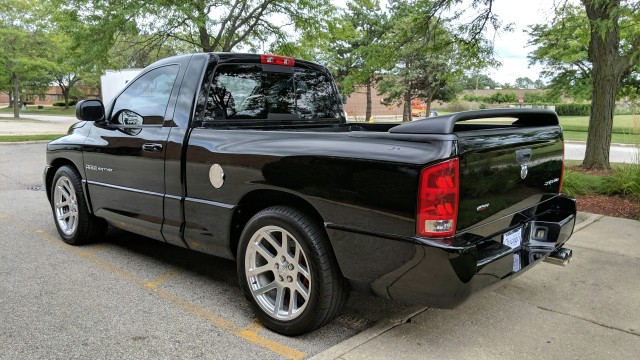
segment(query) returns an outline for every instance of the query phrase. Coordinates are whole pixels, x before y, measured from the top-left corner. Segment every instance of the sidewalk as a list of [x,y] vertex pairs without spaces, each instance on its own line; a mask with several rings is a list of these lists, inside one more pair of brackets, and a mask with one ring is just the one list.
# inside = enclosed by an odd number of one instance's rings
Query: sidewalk
[[75,117],[69,116],[47,115],[25,115],[18,120],[8,119],[14,116],[11,114],[0,114],[0,135],[28,135],[51,134],[66,134],[69,127],[78,121]]
[[495,291],[479,294],[455,310],[416,309],[379,323],[350,339],[316,355],[312,359],[512,359],[629,359],[640,353],[640,258],[640,221],[580,213],[578,219],[583,221],[566,246],[574,250],[573,262],[566,267],[543,263]]

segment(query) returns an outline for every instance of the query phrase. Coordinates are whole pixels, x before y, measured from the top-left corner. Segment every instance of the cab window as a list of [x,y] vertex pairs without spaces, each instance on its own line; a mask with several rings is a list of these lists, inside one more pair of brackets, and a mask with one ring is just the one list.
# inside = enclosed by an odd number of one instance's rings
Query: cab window
[[[179,65],[168,65],[150,71],[134,81],[116,100],[113,107],[112,116],[112,121],[117,123],[132,116],[129,114],[134,113],[145,119],[148,118],[163,119],[165,114],[173,86],[175,82],[179,68]],[[121,116],[125,111],[128,116]]]
[[207,91],[203,117],[204,122],[221,120],[250,119],[288,120],[303,119],[324,118],[339,119],[339,100],[334,90],[330,77],[323,73],[309,69],[295,68],[292,73],[263,71],[261,65],[250,65],[222,65],[218,66]]

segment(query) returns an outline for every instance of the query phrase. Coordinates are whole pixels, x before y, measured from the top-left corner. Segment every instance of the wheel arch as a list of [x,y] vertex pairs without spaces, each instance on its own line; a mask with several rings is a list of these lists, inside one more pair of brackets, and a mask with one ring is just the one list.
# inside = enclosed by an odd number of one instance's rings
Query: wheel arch
[[[313,205],[303,198],[285,191],[264,189],[262,190],[254,190],[244,195],[238,204],[232,216],[230,231],[230,247],[233,254],[237,254],[237,249],[242,231],[250,219],[257,213],[262,210],[272,206],[288,206],[301,211],[308,216],[315,222],[321,226],[328,240],[328,236],[324,224],[324,220],[322,216]],[[335,256],[330,240],[327,244]]]
[[63,166],[70,166],[75,169],[82,178],[82,175],[78,168],[74,162],[66,158],[55,158],[51,163],[51,169],[47,172],[45,180],[45,187],[48,200],[51,201],[51,188],[53,184],[53,179],[57,170]]

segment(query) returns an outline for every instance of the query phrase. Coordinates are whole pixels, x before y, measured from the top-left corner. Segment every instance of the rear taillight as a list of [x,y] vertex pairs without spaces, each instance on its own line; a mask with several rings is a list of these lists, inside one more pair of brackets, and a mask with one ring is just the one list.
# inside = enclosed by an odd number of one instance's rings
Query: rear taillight
[[562,158],[561,171],[559,183],[558,192],[559,194],[562,190],[562,186],[564,174],[564,170],[565,164],[564,166],[565,160],[565,145],[563,141],[562,146]]
[[418,236],[435,237],[446,237],[455,235],[458,210],[459,194],[459,160],[456,158],[430,166],[422,170],[420,177],[417,207],[417,225],[416,232]]
[[295,62],[293,58],[282,56],[266,54],[262,54],[264,55],[261,55],[261,63],[266,64],[276,65],[287,66],[294,66]]

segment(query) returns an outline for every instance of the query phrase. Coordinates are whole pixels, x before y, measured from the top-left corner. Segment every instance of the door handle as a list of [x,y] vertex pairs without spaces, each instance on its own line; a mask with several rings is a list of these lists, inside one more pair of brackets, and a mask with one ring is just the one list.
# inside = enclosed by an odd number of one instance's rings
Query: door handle
[[160,152],[164,149],[163,148],[162,144],[152,143],[147,143],[142,146],[143,151],[152,152]]

